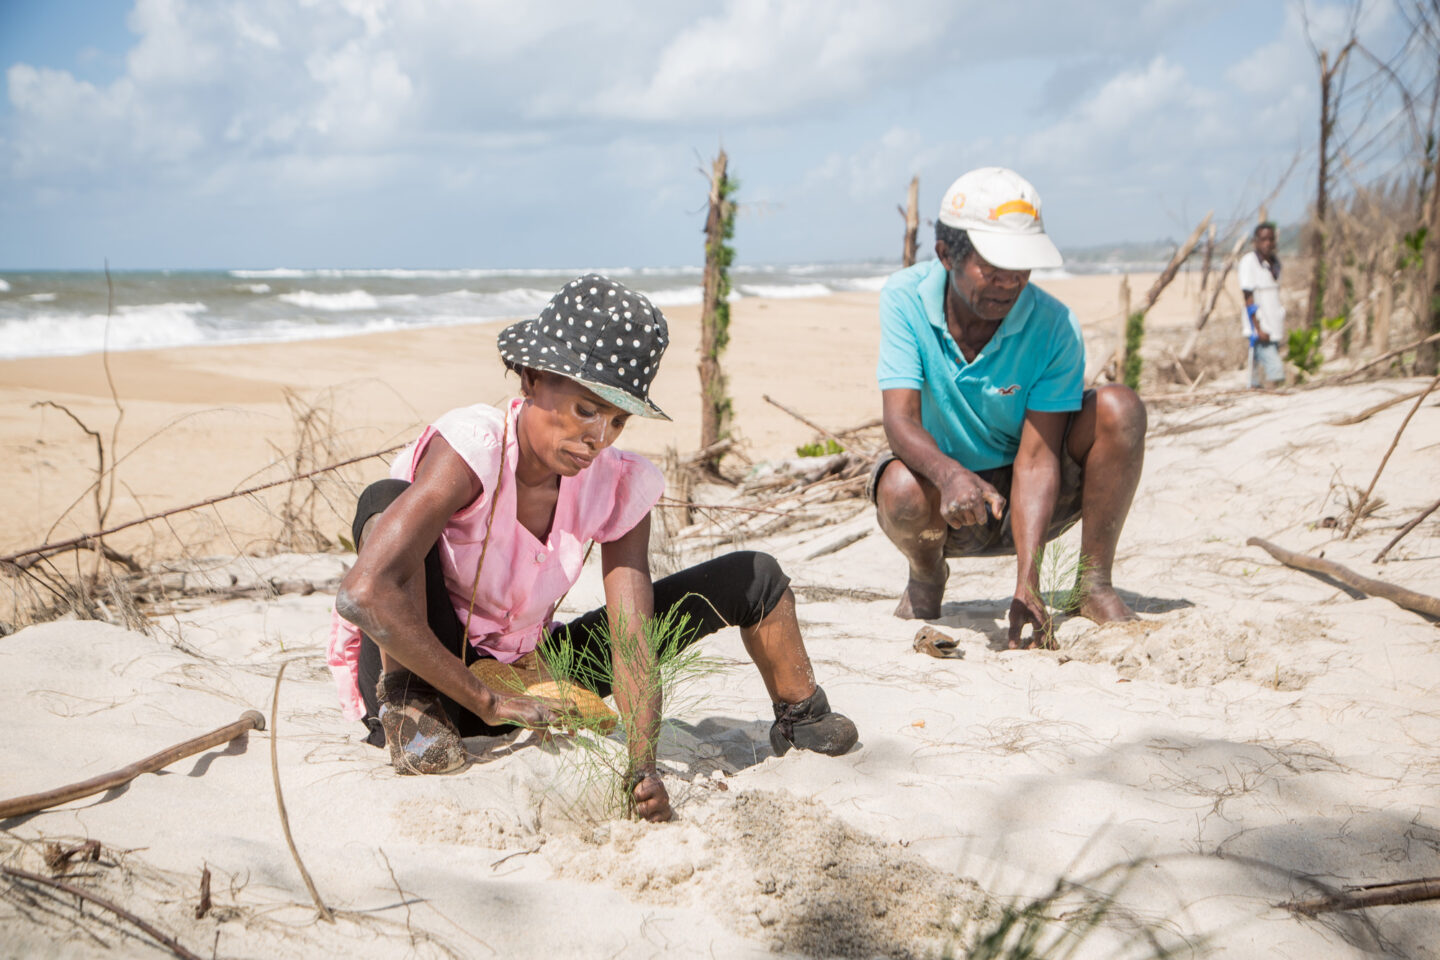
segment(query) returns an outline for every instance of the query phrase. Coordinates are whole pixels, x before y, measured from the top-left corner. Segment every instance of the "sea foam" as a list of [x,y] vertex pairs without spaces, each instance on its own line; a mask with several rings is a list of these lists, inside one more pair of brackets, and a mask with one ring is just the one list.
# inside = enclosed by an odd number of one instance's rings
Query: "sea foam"
[[346,292],[329,294],[304,290],[278,295],[278,300],[306,309],[329,311],[373,310],[379,307],[379,303],[375,296],[364,290],[357,289]]

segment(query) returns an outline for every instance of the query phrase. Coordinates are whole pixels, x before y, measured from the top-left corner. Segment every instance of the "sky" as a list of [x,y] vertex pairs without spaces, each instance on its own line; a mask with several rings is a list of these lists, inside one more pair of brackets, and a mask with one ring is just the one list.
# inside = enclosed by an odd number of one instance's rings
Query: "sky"
[[[680,4],[669,0],[471,0],[0,0],[0,269],[170,268],[671,266],[700,263],[709,159],[723,145],[740,188],[735,246],[741,263],[823,262],[900,256],[906,186],[918,174],[922,218],[932,218],[947,184],[969,168],[1011,166],[1037,186],[1048,231],[1063,248],[1184,237],[1208,209],[1225,224],[1247,215],[1300,158],[1269,214],[1284,223],[1300,219],[1313,186],[1318,94],[1308,32],[1322,47],[1342,35],[1348,4],[1251,0],[726,0]],[[1400,22],[1386,0],[1371,0],[1361,19],[1361,38],[1377,49],[1393,44]]]

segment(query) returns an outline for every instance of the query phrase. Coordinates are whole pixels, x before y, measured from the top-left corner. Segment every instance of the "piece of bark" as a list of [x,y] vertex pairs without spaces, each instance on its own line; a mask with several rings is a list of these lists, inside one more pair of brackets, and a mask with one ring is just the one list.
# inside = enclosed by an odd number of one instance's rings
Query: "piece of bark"
[[1247,545],[1260,547],[1281,563],[1292,568],[1323,574],[1366,594],[1388,600],[1397,605],[1430,617],[1440,618],[1440,598],[1423,594],[1386,582],[1362,576],[1347,568],[1331,561],[1293,552],[1257,537],[1251,537],[1246,541]]
[[933,627],[927,625],[920,628],[914,638],[912,645],[914,650],[932,657],[944,659],[959,659],[964,657],[964,651],[958,648],[957,641]]

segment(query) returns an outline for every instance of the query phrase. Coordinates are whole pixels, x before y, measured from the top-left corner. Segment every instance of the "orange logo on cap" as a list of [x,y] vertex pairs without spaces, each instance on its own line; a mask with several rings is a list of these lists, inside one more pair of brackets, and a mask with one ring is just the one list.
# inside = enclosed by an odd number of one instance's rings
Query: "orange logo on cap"
[[965,204],[966,200],[965,194],[957,192],[950,197],[950,206],[952,210],[957,212],[961,210]]
[[1026,201],[1018,199],[1001,204],[990,211],[989,219],[995,221],[1005,214],[1018,213],[1026,214],[1033,218],[1038,218],[1038,213],[1032,204]]

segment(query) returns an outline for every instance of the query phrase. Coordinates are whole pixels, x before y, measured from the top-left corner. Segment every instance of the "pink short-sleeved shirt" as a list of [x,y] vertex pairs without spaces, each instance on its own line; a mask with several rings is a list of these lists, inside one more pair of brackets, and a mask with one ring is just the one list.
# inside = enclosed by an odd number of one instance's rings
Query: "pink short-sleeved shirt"
[[[445,413],[392,463],[391,476],[413,482],[416,466],[434,435],[442,436],[480,480],[484,488],[478,499],[451,517],[438,542],[446,586],[460,624],[468,624],[469,642],[481,653],[511,663],[534,648],[552,622],[554,606],[580,576],[586,545],[592,540],[603,543],[619,539],[645,517],[664,490],[663,474],[644,457],[609,447],[575,477],[562,477],[549,537],[543,543],[518,521],[516,511],[517,417],[524,400],[516,398],[503,411],[481,404]],[[335,613],[333,617],[327,660],[335,677],[345,719],[359,719],[365,711],[358,687],[359,629]],[[471,606],[471,594],[499,475],[498,494],[488,548]],[[503,457],[500,449],[506,415],[511,423]]]

